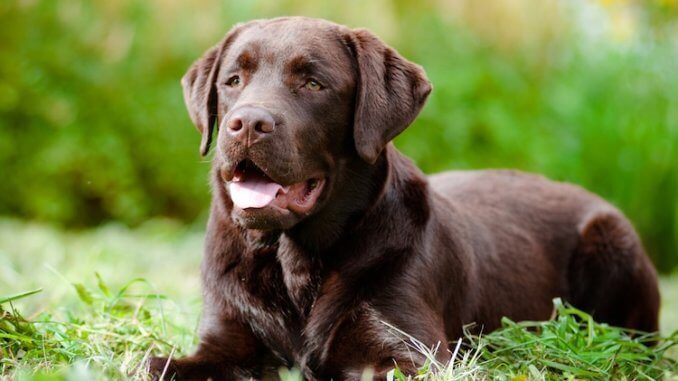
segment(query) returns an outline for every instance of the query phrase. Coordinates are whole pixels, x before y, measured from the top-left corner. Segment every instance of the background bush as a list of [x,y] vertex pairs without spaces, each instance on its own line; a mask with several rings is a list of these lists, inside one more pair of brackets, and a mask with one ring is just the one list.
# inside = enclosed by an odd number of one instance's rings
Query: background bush
[[579,183],[617,204],[637,226],[654,261],[665,272],[678,266],[678,90],[675,1],[503,1],[499,0],[330,2],[302,1],[259,2],[206,0],[183,2],[177,0],[137,1],[34,0],[0,2],[0,214],[47,221],[70,227],[93,226],[113,219],[134,226],[152,217],[167,216],[190,222],[202,219],[208,202],[207,161],[198,157],[198,136],[184,109],[179,80],[192,61],[221,38],[234,22],[293,13],[322,17],[357,27],[369,27],[410,59],[423,65],[435,87],[421,118],[397,140],[397,145],[427,172],[465,168],[511,167],[543,173],[551,178]]

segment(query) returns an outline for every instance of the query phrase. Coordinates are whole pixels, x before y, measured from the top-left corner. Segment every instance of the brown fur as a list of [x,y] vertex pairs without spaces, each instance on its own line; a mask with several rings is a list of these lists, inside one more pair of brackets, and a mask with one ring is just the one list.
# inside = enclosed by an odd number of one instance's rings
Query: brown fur
[[[307,379],[357,379],[365,367],[372,367],[380,379],[396,363],[406,372],[414,372],[425,360],[408,349],[383,321],[432,346],[442,342],[439,359],[447,360],[446,343],[462,335],[462,325],[474,322],[486,332],[499,327],[501,318],[543,320],[552,314],[552,298],[560,297],[612,324],[647,331],[656,331],[659,299],[655,272],[629,222],[609,203],[578,187],[515,171],[450,172],[427,177],[389,143],[416,117],[431,89],[423,71],[365,30],[355,30],[320,20],[298,18],[254,21],[234,28],[223,41],[193,65],[182,81],[190,114],[202,135],[201,153],[209,149],[215,124],[219,126],[212,175],[213,197],[202,270],[204,298],[200,345],[194,355],[181,359],[153,358],[149,368],[157,377],[167,365],[170,374],[181,380],[259,378],[281,366],[300,366]],[[321,173],[328,181],[314,209],[308,214],[236,211],[224,184],[236,163],[246,158],[254,161],[275,181],[288,185]],[[270,114],[276,129],[257,135],[253,128],[236,138],[225,126],[245,106]],[[302,87],[307,77],[315,77],[325,88],[312,94]],[[233,88],[222,85],[236,72],[244,84]]]

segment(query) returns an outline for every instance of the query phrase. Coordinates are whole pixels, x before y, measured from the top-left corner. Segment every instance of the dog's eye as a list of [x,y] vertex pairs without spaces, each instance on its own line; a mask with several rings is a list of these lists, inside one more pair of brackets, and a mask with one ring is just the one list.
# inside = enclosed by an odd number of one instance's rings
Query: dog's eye
[[225,83],[227,86],[232,87],[236,87],[240,85],[241,81],[240,77],[237,75],[230,77]]
[[322,89],[323,87],[318,81],[314,80],[309,80],[305,83],[304,87],[309,90],[314,91],[318,91]]

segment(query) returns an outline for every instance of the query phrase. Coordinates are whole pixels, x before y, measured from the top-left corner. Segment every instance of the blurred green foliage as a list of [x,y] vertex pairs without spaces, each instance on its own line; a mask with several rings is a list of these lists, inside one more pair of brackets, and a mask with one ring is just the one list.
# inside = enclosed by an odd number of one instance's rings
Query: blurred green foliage
[[198,156],[198,137],[184,109],[179,80],[192,61],[221,38],[234,22],[288,14],[303,14],[372,29],[405,56],[424,66],[435,88],[422,116],[396,141],[397,145],[427,172],[465,168],[510,167],[542,173],[552,178],[578,183],[617,204],[637,226],[654,261],[665,272],[678,266],[678,88],[675,1],[529,1],[471,0],[410,2],[390,0],[333,2],[299,1],[264,2],[203,0],[191,2],[172,0],[140,1],[28,0],[0,2],[0,213],[79,227],[116,219],[132,226],[159,215],[193,221],[200,217],[208,205],[207,162]]

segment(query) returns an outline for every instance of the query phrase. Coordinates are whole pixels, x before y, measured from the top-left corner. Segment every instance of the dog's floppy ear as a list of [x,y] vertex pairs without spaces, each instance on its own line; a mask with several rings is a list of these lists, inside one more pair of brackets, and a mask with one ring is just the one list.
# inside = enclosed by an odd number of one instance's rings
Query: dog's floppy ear
[[432,89],[424,71],[421,67],[405,59],[369,31],[363,29],[351,30],[344,38],[357,63],[358,77],[353,134],[357,151],[363,160],[369,163],[374,163],[385,146],[411,123],[419,113]]
[[240,26],[236,26],[229,32],[219,44],[210,49],[198,60],[192,65],[183,77],[181,81],[185,101],[191,120],[202,135],[200,147],[200,152],[203,157],[208,153],[212,138],[212,134],[218,115],[218,97],[216,83],[223,56],[228,45],[233,41],[240,30]]

